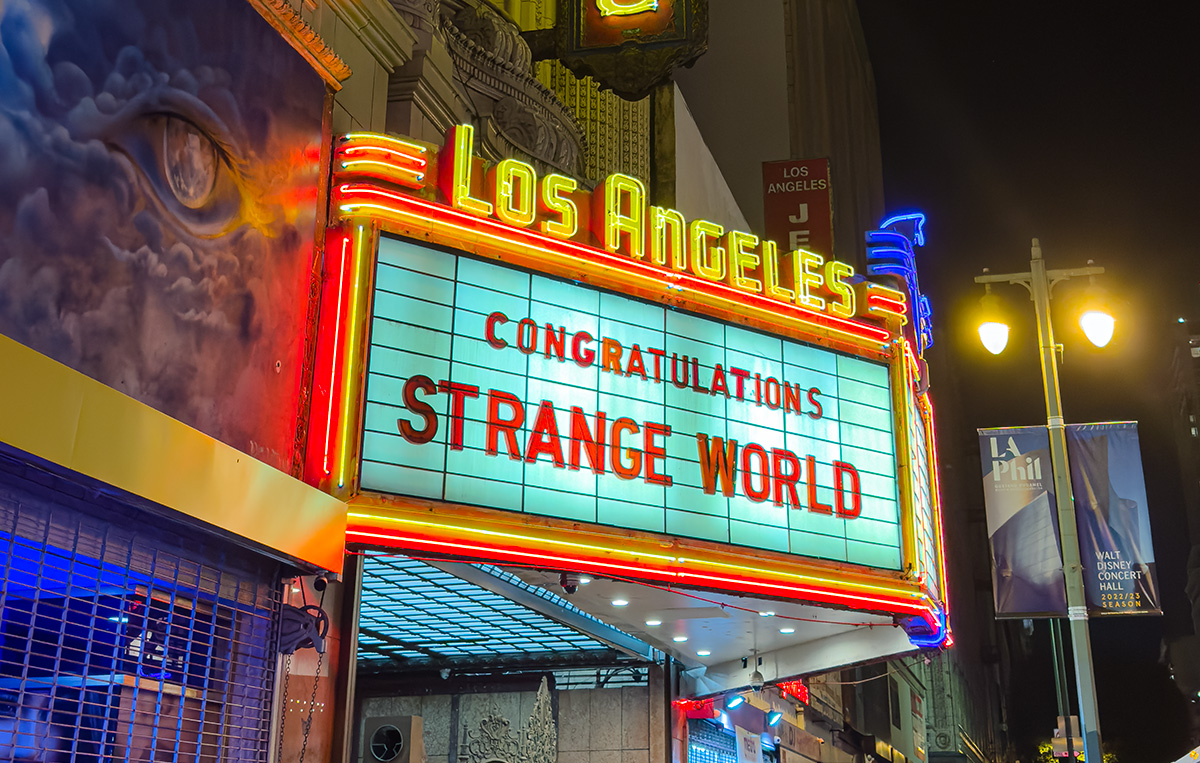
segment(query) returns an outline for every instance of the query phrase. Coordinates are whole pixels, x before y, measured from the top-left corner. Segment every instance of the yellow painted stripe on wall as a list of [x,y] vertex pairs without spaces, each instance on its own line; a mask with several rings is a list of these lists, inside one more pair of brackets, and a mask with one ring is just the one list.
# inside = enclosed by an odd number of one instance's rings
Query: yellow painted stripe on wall
[[0,442],[268,547],[285,555],[337,573],[343,569],[347,504],[123,394],[10,339],[0,335]]

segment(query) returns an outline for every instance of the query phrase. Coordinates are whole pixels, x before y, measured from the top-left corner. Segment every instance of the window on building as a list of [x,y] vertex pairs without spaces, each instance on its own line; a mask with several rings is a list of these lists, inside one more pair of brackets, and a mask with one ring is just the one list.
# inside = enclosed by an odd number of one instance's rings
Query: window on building
[[889,704],[891,721],[891,725],[898,729],[902,727],[900,701],[899,685],[895,677],[889,676]]

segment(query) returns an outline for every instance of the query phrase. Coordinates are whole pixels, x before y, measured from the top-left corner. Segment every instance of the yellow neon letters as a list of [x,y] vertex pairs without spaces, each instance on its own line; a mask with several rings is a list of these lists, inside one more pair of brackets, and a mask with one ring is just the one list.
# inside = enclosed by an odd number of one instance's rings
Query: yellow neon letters
[[722,226],[703,220],[694,220],[689,225],[689,246],[692,272],[697,276],[715,281],[723,281],[726,273],[725,250],[718,246],[710,245],[710,240],[714,242],[720,238],[724,231]]
[[519,227],[526,227],[534,221],[536,213],[535,200],[536,175],[533,167],[516,159],[508,158],[498,163],[488,175],[488,185],[493,189],[495,208],[495,216],[503,222]]
[[762,289],[762,282],[752,276],[760,271],[760,256],[752,249],[759,244],[758,236],[740,231],[729,231],[725,238],[725,247],[728,257],[728,278],[730,285],[736,288],[758,294]]
[[[473,126],[466,124],[451,128],[438,158],[437,186],[452,207],[473,215],[491,217],[516,228],[536,227],[543,234],[595,246],[585,232],[588,228],[603,249],[677,273],[688,273],[708,281],[725,283],[736,289],[841,318],[905,318],[904,295],[882,287],[850,283],[855,274],[853,266],[801,249],[781,254],[776,243],[705,220],[687,221],[678,210],[648,205],[646,188],[638,178],[618,173],[611,174],[591,191],[591,208],[581,209],[577,180],[562,174],[550,173],[540,177],[532,165],[514,158],[501,160],[487,174],[482,184],[474,175]],[[610,3],[614,7],[633,9],[635,2]],[[483,188],[482,198],[472,197],[472,185]]]
[[856,305],[855,292],[846,281],[855,274],[853,267],[848,264],[833,260],[826,262],[823,270],[826,292],[839,299],[831,301],[828,306],[829,312],[835,315],[852,319],[856,311]]
[[610,16],[625,16],[650,11],[658,10],[658,0],[597,0],[596,4],[601,17]]
[[823,257],[819,254],[800,249],[791,253],[794,268],[795,296],[796,303],[815,310],[825,310],[825,300],[813,293],[824,286],[824,280],[820,270],[825,262]]
[[549,174],[542,180],[539,198],[539,207],[542,212],[558,215],[559,220],[543,220],[540,224],[540,229],[546,234],[567,239],[574,237],[578,229],[578,208],[569,195],[577,189],[577,182],[572,178],[558,174]]
[[777,247],[774,241],[764,239],[762,246],[763,292],[768,297],[786,302],[794,302],[795,295],[793,290],[782,285]]
[[468,124],[453,126],[448,133],[439,163],[439,187],[451,206],[479,216],[488,216],[493,212],[492,205],[485,201],[470,197],[473,157],[473,126]]
[[673,209],[651,206],[648,212],[648,246],[651,262],[661,267],[668,267],[668,257],[671,268],[681,272],[687,270],[687,257],[685,235],[686,224],[682,214]]
[[592,230],[607,251],[615,253],[623,251],[633,259],[643,259],[645,236],[643,225],[646,193],[642,182],[630,176],[615,173],[608,176],[593,192]]

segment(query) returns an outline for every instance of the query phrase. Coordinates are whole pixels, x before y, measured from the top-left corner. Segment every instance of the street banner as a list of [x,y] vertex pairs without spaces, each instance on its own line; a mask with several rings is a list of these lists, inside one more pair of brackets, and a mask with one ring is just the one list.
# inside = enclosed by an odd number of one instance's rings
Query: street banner
[[776,241],[781,253],[802,249],[820,254],[828,258],[833,257],[833,233],[831,192],[828,159],[809,159],[763,162],[764,212],[765,238]]
[[978,430],[981,454],[986,515],[992,563],[995,606],[997,618],[1017,618],[1065,616],[1067,612],[1062,560],[1047,429],[1043,426]]
[[1066,433],[1087,602],[1090,615],[1161,614],[1144,478],[1136,422],[1067,425]]

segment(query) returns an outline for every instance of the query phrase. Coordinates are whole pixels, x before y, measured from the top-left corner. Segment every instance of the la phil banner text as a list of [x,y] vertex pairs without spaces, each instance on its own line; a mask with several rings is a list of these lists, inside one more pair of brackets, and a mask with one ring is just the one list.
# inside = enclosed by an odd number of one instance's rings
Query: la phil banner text
[[985,505],[993,573],[993,585],[997,618],[1015,618],[1065,616],[1067,610],[1058,524],[1047,431],[1044,426],[978,430],[982,462]]

